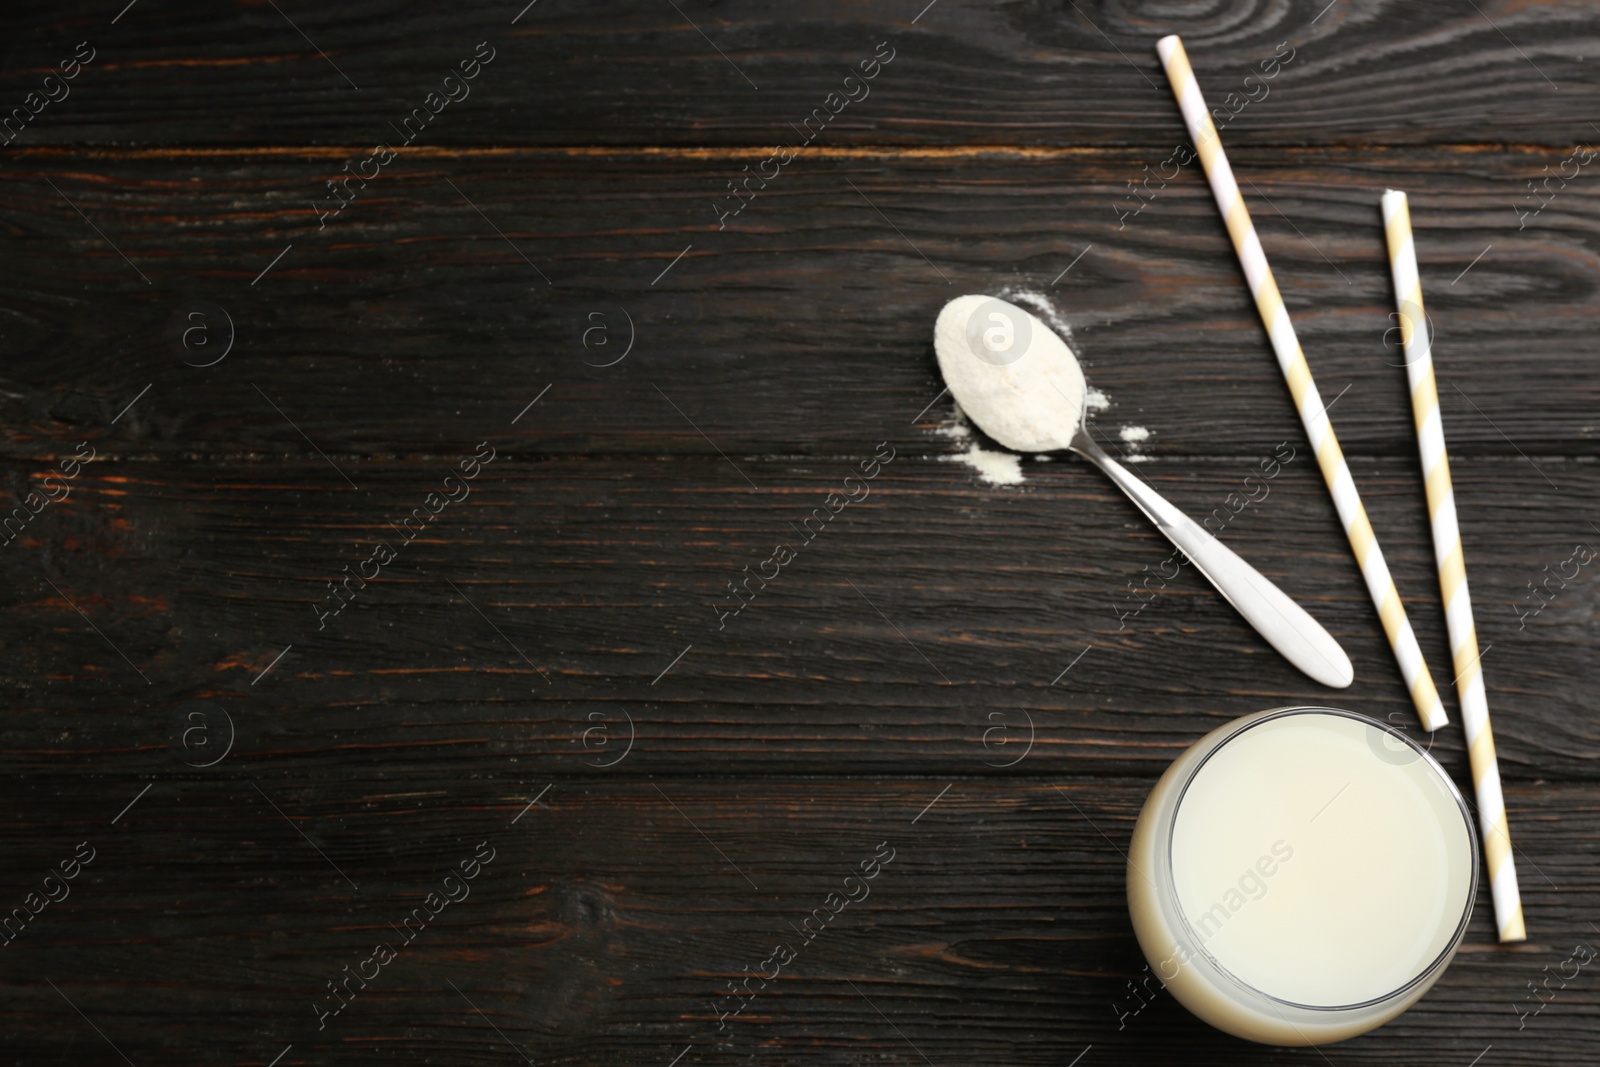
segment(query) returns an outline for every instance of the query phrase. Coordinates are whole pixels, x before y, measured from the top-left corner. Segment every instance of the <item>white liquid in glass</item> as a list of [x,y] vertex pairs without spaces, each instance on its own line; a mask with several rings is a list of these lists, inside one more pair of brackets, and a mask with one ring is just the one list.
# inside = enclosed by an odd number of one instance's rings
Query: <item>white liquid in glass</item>
[[1281,1000],[1320,1008],[1361,1004],[1384,996],[1409,982],[1449,947],[1463,908],[1471,856],[1459,855],[1474,847],[1465,834],[1441,835],[1440,828],[1460,823],[1456,802],[1428,763],[1418,759],[1399,764],[1379,758],[1371,744],[1393,744],[1361,721],[1334,715],[1293,715],[1268,721],[1245,731],[1213,754],[1192,780],[1179,805],[1172,840],[1172,870],[1178,901],[1206,952],[1241,982]]
[[1151,793],[1130,850],[1129,897],[1136,930],[1157,974],[1178,998],[1213,1025],[1254,1040],[1290,1045],[1339,1040],[1391,1019],[1431,985],[1459,941],[1476,883],[1476,839],[1458,793],[1435,762],[1360,716],[1310,707],[1257,714],[1213,732],[1176,761]]

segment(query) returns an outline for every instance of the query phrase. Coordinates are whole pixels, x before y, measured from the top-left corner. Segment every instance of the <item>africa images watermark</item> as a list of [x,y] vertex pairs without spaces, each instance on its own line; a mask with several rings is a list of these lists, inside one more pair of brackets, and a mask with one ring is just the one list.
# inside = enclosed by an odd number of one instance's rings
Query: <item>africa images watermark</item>
[[[1243,81],[1243,92],[1229,92],[1211,112],[1215,129],[1219,133],[1252,102],[1264,100],[1270,93],[1268,82],[1296,57],[1298,51],[1285,41],[1280,43],[1272,56],[1258,62],[1260,75],[1247,75]],[[1172,167],[1171,173],[1151,175],[1148,163],[1140,167],[1147,175],[1137,183],[1128,180],[1126,199],[1132,200],[1135,205],[1131,210],[1113,206],[1119,221],[1118,230],[1125,228],[1128,219],[1137,216],[1162,188],[1196,157],[1194,148],[1182,142],[1158,167]],[[1150,184],[1153,176],[1160,183],[1153,189]],[[1258,94],[1251,87],[1251,81],[1257,82]],[[1288,47],[1288,55],[1282,52]]]
[[[422,902],[407,913],[399,927],[391,926],[402,939],[398,947],[403,950],[436,918],[451,904],[463,901],[471,894],[469,885],[496,856],[496,850],[486,841],[477,845],[471,858],[458,862],[459,871],[443,876],[438,891],[428,891]],[[320,1030],[325,1029],[329,1018],[338,1016],[356,997],[359,990],[350,988],[353,980],[362,991],[382,974],[382,969],[398,957],[399,951],[387,941],[378,943],[367,957],[359,961],[353,974],[348,963],[342,967],[342,978],[326,982],[329,1006],[314,1002],[313,1009],[318,1018]]]
[[70,482],[77,477],[84,465],[96,459],[96,451],[87,441],[79,443],[77,452],[72,456],[58,461],[59,474],[54,471],[42,476],[39,482],[40,490],[29,490],[21,499],[21,503],[0,521],[0,544],[8,545],[21,536],[26,526],[50,504],[65,499],[71,492]]
[[[1525,227],[1530,218],[1534,218],[1553,200],[1558,192],[1566,187],[1567,179],[1578,178],[1582,168],[1595,158],[1597,150],[1586,144],[1578,144],[1569,158],[1559,161],[1557,174],[1550,174],[1550,165],[1544,165],[1545,176],[1539,180],[1536,187],[1534,178],[1526,181],[1530,192],[1524,196],[1524,200],[1536,200],[1538,205],[1529,210],[1519,207],[1515,208],[1519,221],[1519,231]],[[1560,184],[1553,190],[1549,183],[1553,178]],[[1570,164],[1574,167],[1569,174],[1565,169]]]
[[[1296,459],[1297,450],[1287,442],[1281,442],[1275,447],[1274,454],[1260,461],[1257,470],[1245,476],[1241,485],[1243,492],[1229,492],[1223,503],[1202,520],[1202,525],[1214,536],[1219,535],[1231,520],[1248,508],[1265,500],[1270,493],[1269,482],[1281,472],[1282,467]],[[1126,583],[1131,594],[1126,598],[1133,608],[1125,612],[1113,604],[1113,609],[1119,619],[1119,630],[1125,629],[1128,620],[1137,616],[1166,586],[1166,581],[1177,577],[1182,567],[1191,561],[1181,549],[1176,549],[1159,565],[1156,575],[1151,575],[1149,564],[1141,568],[1145,576],[1137,587],[1131,579]],[[1158,584],[1151,588],[1152,579]],[[1141,590],[1149,596],[1141,596]]]
[[[440,90],[429,91],[424,98],[423,105],[415,108],[401,120],[401,126],[390,125],[403,140],[398,142],[401,148],[409,145],[450,103],[464,101],[471,93],[470,82],[481,73],[481,69],[496,57],[496,52],[486,41],[478,43],[472,57],[459,61],[459,75],[453,72],[442,79]],[[380,142],[367,158],[347,160],[341,169],[345,175],[325,182],[333,198],[327,207],[311,204],[319,219],[319,230],[324,229],[330,217],[336,217],[358,198],[359,190],[349,188],[353,180],[364,190],[369,180],[377,178],[399,153],[387,142]]]
[[30,891],[24,896],[22,906],[14,908],[0,920],[0,948],[6,947],[19,936],[25,927],[52,902],[60,903],[70,895],[70,883],[96,856],[96,850],[86,842],[81,842],[75,848],[73,857],[59,862],[59,872],[54,870],[42,878],[39,891]]
[[22,106],[14,108],[4,119],[0,119],[0,135],[8,146],[20,135],[29,123],[52,103],[65,100],[71,91],[68,83],[80,73],[83,66],[92,62],[97,53],[87,40],[77,45],[72,56],[59,63],[61,73],[59,77],[52,73],[42,78],[41,89],[29,91],[24,97]]
[[[1162,987],[1177,976],[1182,967],[1238,913],[1250,903],[1263,899],[1269,893],[1269,880],[1294,858],[1294,849],[1282,838],[1270,845],[1270,855],[1263,854],[1236,879],[1207,910],[1199,914],[1195,922],[1197,944],[1193,950],[1181,942],[1157,967],[1156,978]],[[1135,988],[1136,1007],[1127,1012],[1119,1011],[1116,1002],[1112,1005],[1119,1017],[1119,1031],[1125,1027],[1127,1018],[1137,1015],[1148,1002],[1139,997]],[[1141,986],[1148,987],[1148,975]],[[1172,966],[1171,973],[1165,973],[1168,965]],[[1128,988],[1134,989],[1131,979]]]
[[[1595,550],[1586,543],[1578,543],[1567,559],[1556,564],[1556,572],[1551,575],[1549,563],[1543,567],[1544,576],[1537,586],[1532,580],[1528,582],[1530,608],[1524,611],[1520,606],[1512,605],[1519,620],[1519,631],[1525,628],[1528,620],[1539,615],[1547,605],[1555,600],[1559,591],[1565,589],[1569,581],[1575,580],[1583,567],[1597,558]],[[1558,582],[1557,588],[1551,589],[1551,581]],[[1570,574],[1564,570],[1567,566],[1571,568]]]
[[[728,192],[721,199],[732,200],[738,205],[726,211],[719,203],[714,205],[720,230],[725,228],[728,220],[740,214],[745,206],[781,174],[783,168],[795,159],[799,150],[821,134],[832,119],[841,113],[853,102],[865,101],[871,90],[870,83],[895,57],[896,51],[886,40],[878,44],[872,57],[860,61],[858,65],[859,75],[853,72],[842,79],[842,93],[837,89],[826,94],[821,106],[813,109],[809,115],[802,119],[799,127],[789,124],[801,138],[798,146],[787,142],[774,148],[771,155],[757,164],[757,173],[751,173],[749,164],[743,167],[744,174],[740,179],[727,181]],[[752,190],[749,183],[753,180],[760,182],[760,188]]]
[[[724,630],[729,619],[737,616],[756,599],[756,595],[781,576],[782,570],[796,559],[802,549],[827,528],[829,522],[849,505],[866,499],[870,492],[869,482],[881,472],[881,468],[895,458],[895,449],[885,441],[877,446],[872,458],[859,462],[860,476],[853,472],[842,479],[842,491],[828,491],[821,506],[815,508],[794,528],[804,539],[795,547],[786,542],[777,545],[770,556],[756,564],[756,573],[751,574],[749,564],[743,568],[744,578],[738,585],[733,580],[726,583],[737,607],[712,605],[718,617],[718,632]],[[749,585],[753,579],[760,586],[753,591]]]
[[[424,497],[422,505],[413,509],[409,514],[388,524],[404,539],[398,543],[403,547],[425,531],[429,524],[452,503],[464,501],[471,493],[470,482],[480,474],[483,466],[493,461],[497,452],[486,440],[478,444],[479,452],[458,462],[459,474],[456,470],[444,476],[441,491],[430,492]],[[350,564],[344,565],[342,582],[327,582],[329,592],[324,599],[331,607],[313,604],[321,630],[325,628],[328,620],[338,616],[367,584],[380,576],[383,568],[397,558],[399,552],[385,540],[375,544],[370,555],[356,564],[356,574],[350,574]]]
[[[1526,1011],[1512,1005],[1519,1019],[1519,1031],[1525,1028],[1529,1017],[1536,1017],[1545,1005],[1556,999],[1559,989],[1565,989],[1569,982],[1577,977],[1585,965],[1596,958],[1597,952],[1590,944],[1579,942],[1572,952],[1558,967],[1557,975],[1560,979],[1558,989],[1550,989],[1550,965],[1543,966],[1544,976],[1538,987],[1531,979],[1526,983],[1530,993],[1525,999],[1538,1005]],[[1567,965],[1572,965],[1574,969],[1570,975],[1563,968]],[[1542,996],[1541,992],[1550,994],[1548,998]]]
[[[863,902],[871,893],[869,884],[896,856],[896,850],[885,840],[876,847],[874,855],[859,862],[859,873],[853,872],[842,878],[843,893],[837,890],[829,892],[821,905],[810,912],[796,928],[791,921],[790,925],[799,937],[799,950],[786,940],[775,946],[771,955],[760,963],[756,973],[751,974],[748,963],[741,969],[746,973],[740,983],[729,979],[727,992],[721,996],[733,996],[736,1006],[724,1011],[713,1001],[713,1011],[719,1018],[718,1030],[726,1028],[728,1018],[740,1015],[767,985],[778,977],[784,968],[796,960],[803,949],[827,927],[828,923],[851,904]],[[752,980],[760,983],[756,989],[750,989]]]

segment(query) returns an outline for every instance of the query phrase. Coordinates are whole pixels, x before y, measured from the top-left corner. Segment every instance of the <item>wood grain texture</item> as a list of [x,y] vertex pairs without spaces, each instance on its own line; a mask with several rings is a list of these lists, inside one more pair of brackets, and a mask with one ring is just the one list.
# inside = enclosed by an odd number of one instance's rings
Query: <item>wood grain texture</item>
[[[1160,995],[1134,1011],[1143,962],[1126,917],[1122,852],[1147,791],[1172,758],[1213,726],[1262,707],[1330,701],[1420,732],[1200,175],[1191,165],[1129,192],[1171,155],[1182,128],[1151,49],[1161,32],[1182,32],[1214,104],[1287,39],[1296,56],[1225,129],[1231,156],[1428,660],[1444,689],[1447,651],[1377,206],[1384,187],[1409,191],[1530,941],[1497,946],[1484,888],[1459,958],[1418,1006],[1377,1032],[1323,1051],[1338,1065],[1592,1064],[1600,988],[1586,970],[1533,1016],[1529,987],[1595,938],[1600,596],[1591,567],[1532,592],[1599,532],[1593,331],[1600,224],[1590,168],[1529,191],[1587,141],[1599,43],[1590,9],[1578,3],[1311,2],[561,5],[244,4],[192,10],[139,3],[18,13],[0,44],[0,94],[17,104],[85,38],[97,55],[0,157],[0,454],[1,670],[0,917],[87,841],[96,858],[0,952],[0,1063],[309,1065],[371,1059],[420,1064],[1291,1064],[1325,1057],[1234,1041]],[[1335,694],[1298,675],[1192,573],[1154,580],[1172,550],[1102,476],[1076,459],[1023,457],[1017,488],[979,481],[940,390],[930,323],[951,295],[1047,293],[1108,407],[1093,424],[1111,445],[1144,426],[1139,474],[1193,516],[1226,515],[1224,539],[1327,624],[1356,662],[1355,686]],[[333,213],[329,185],[485,38],[497,55],[458,102]],[[897,51],[871,88],[733,217],[727,189],[884,39]],[[894,860],[738,1017],[728,992],[884,842]],[[495,857],[412,942],[396,926],[485,842]],[[879,448],[895,456],[821,532],[799,526]],[[329,991],[381,941],[400,951],[336,1016]],[[799,554],[735,616],[730,589],[782,542]],[[394,554],[337,612],[330,587],[382,543]],[[1279,444],[1296,449],[1255,504],[1229,506]],[[1467,759],[1455,726],[1431,750],[1463,786]],[[487,449],[461,500],[444,477]]]
[[[0,83],[9,112],[85,39],[98,51],[61,101],[46,105],[18,138],[18,144],[278,145],[378,143],[485,40],[496,56],[459,103],[445,105],[421,137],[431,144],[772,146],[820,107],[887,40],[894,57],[820,135],[829,144],[961,145],[1172,144],[1183,132],[1152,43],[1167,32],[1184,35],[1203,86],[1220,106],[1229,92],[1260,96],[1228,124],[1230,144],[1538,143],[1558,147],[1589,139],[1600,43],[1590,6],[1579,0],[1492,0],[1474,5],[1438,0],[1340,0],[1336,3],[1235,0],[1161,5],[1092,0],[1074,4],[1037,0],[1000,5],[955,0],[793,4],[761,0],[741,2],[537,4],[505,3],[438,7],[369,0],[327,8],[298,3],[166,7],[143,1],[113,26],[103,4],[73,3],[20,14],[0,51]],[[1293,57],[1265,86],[1246,81],[1287,42]]]
[[[310,205],[346,156],[339,151],[263,158],[229,151],[165,160],[160,154],[22,152],[0,175],[9,246],[28,268],[8,296],[0,336],[17,357],[4,370],[5,447],[17,456],[56,446],[75,424],[104,426],[149,383],[155,386],[118,428],[151,454],[307,455],[302,429],[329,456],[446,454],[479,440],[550,384],[548,410],[519,422],[513,441],[558,454],[838,455],[857,451],[891,422],[906,424],[940,392],[930,327],[941,304],[958,293],[1024,289],[1049,293],[1071,327],[1091,382],[1115,402],[1107,420],[1149,427],[1164,454],[1256,456],[1301,431],[1202,175],[1189,166],[1130,218],[1125,183],[1141,173],[1140,156],[1119,151],[923,159],[885,151],[797,161],[720,231],[714,200],[751,154],[684,159],[637,153],[449,152],[402,158],[322,228]],[[1333,411],[1346,450],[1400,455],[1414,448],[1377,199],[1387,185],[1409,189],[1436,347],[1448,441],[1457,454],[1596,455],[1596,385],[1587,370],[1600,242],[1600,199],[1579,179],[1518,230],[1523,178],[1558,160],[1542,150],[1239,151],[1232,160],[1256,198],[1258,225],[1317,377]],[[228,360],[205,370],[225,329],[212,312],[213,349],[177,347],[186,310],[210,303],[227,311],[237,342]],[[105,232],[98,235],[50,183]],[[315,396],[290,395],[305,380]]]
[[[291,1044],[285,1063],[378,1054],[415,1062],[507,1063],[515,1046],[537,1062],[668,1061],[687,1046],[700,1062],[736,1057],[815,1063],[919,1059],[962,1063],[977,1049],[1011,1064],[1065,1063],[1091,1045],[1106,1062],[1161,1063],[1180,1053],[1199,1062],[1296,1063],[1306,1054],[1239,1043],[1197,1023],[1165,996],[1126,1019],[1143,962],[1126,930],[1121,848],[1149,784],[1112,775],[1025,782],[952,778],[704,780],[561,779],[513,826],[545,780],[508,768],[419,790],[415,782],[360,776],[345,780],[335,801],[323,777],[262,771],[258,794],[235,770],[160,784],[114,829],[105,822],[129,791],[40,782],[39,794],[65,788],[50,832],[22,836],[18,855],[41,866],[70,838],[93,838],[100,852],[65,901],[46,910],[8,950],[8,964],[36,977],[12,984],[5,999],[13,1054],[106,1062],[104,1042],[80,1022],[71,1027],[49,977],[135,1062],[265,1062]],[[1525,890],[1542,935],[1509,951],[1495,947],[1487,893],[1480,894],[1465,948],[1433,993],[1382,1031],[1327,1050],[1336,1063],[1448,1062],[1493,1043],[1506,1063],[1533,1064],[1553,1046],[1582,1046],[1598,995],[1577,982],[1519,1031],[1513,1004],[1544,965],[1592,938],[1584,909],[1548,912],[1560,894],[1534,876]],[[405,944],[392,927],[483,841],[495,852],[461,899]],[[884,842],[893,855],[861,903],[846,908],[807,944],[794,928]],[[399,948],[398,958],[318,1032],[317,995],[382,941]],[[717,1024],[734,999],[718,993],[769,957],[776,942],[794,942],[800,956],[740,1016]],[[1593,805],[1590,789],[1547,787],[1524,823],[1582,820]],[[1569,899],[1595,892],[1593,868],[1568,849],[1539,863]],[[263,801],[265,795],[292,817],[326,860]],[[53,1019],[52,1034],[33,1033],[29,1016]],[[1554,834],[1549,843],[1581,848],[1581,836]]]
[[[1015,773],[1084,770],[1154,776],[1204,729],[1252,708],[1331,699],[1411,728],[1413,714],[1318,475],[1303,452],[1271,481],[1268,496],[1227,523],[1224,540],[1299,599],[1344,643],[1358,667],[1355,687],[1338,693],[1315,685],[1288,665],[1191,571],[1161,582],[1170,547],[1101,476],[1080,462],[1030,463],[1022,490],[985,488],[945,443],[917,442],[914,429],[867,496],[806,541],[796,529],[851,467],[838,460],[744,464],[754,491],[724,462],[675,462],[648,474],[634,461],[496,459],[463,500],[408,545],[392,527],[439,477],[428,465],[361,473],[362,492],[340,485],[326,466],[240,471],[212,486],[193,485],[187,469],[108,463],[12,546],[15,581],[5,643],[26,657],[13,700],[48,718],[88,703],[103,712],[44,750],[24,743],[40,727],[18,720],[20,761],[78,762],[133,741],[116,715],[144,708],[142,745],[152,773],[200,757],[169,744],[171,730],[210,700],[269,731],[258,749],[242,737],[239,752],[328,761],[349,745],[416,769],[512,756],[544,773],[577,773],[608,756],[588,727],[603,722],[620,748],[626,709],[638,728],[635,761],[665,773],[953,773],[1020,760],[1033,719],[1036,746]],[[1597,485],[1592,464],[1551,467],[1563,491],[1527,492],[1528,464],[1518,459],[1456,464],[1486,665],[1496,692],[1496,733],[1508,779],[1592,780],[1600,741],[1587,717],[1586,645],[1595,637],[1597,596],[1586,572],[1539,611],[1527,583],[1543,581],[1584,536]],[[1355,471],[1431,662],[1447,660],[1419,478],[1407,465],[1356,460]],[[1140,468],[1154,487],[1200,518],[1222,509],[1255,462],[1161,462]],[[328,587],[382,541],[399,555],[336,616]],[[728,587],[784,542],[799,556],[737,616]],[[1458,772],[1460,739],[1452,731],[1437,738]],[[60,598],[69,596],[133,666]],[[255,678],[289,644],[295,647],[263,681]]]

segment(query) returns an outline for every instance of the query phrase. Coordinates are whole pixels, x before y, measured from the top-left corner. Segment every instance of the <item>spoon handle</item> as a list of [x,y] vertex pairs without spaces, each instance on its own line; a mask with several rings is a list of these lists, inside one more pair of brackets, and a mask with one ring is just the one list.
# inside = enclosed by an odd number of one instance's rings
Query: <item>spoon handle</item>
[[1306,674],[1329,687],[1342,688],[1349,686],[1354,678],[1351,662],[1337,641],[1314,619],[1277,586],[1100,448],[1082,432],[1073,440],[1072,449],[1098,465],[1268,642]]

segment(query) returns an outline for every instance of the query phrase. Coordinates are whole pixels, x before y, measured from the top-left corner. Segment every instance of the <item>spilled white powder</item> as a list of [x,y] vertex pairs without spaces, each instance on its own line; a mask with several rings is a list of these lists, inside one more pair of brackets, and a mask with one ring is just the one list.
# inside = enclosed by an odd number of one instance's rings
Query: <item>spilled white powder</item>
[[971,429],[959,404],[955,402],[951,409],[951,421],[942,424],[933,431],[941,436],[957,440],[965,440],[971,438]]
[[1005,288],[1000,291],[1000,296],[1013,302],[1027,305],[1034,309],[1063,339],[1070,341],[1073,335],[1070,326],[1060,314],[1046,295],[1034,290]]
[[934,341],[941,372],[953,396],[970,419],[996,442],[1017,451],[1041,452],[1067,449],[1083,418],[1086,384],[1075,356],[1057,333],[1026,309],[994,297],[965,294],[944,305],[935,324]]
[[1118,437],[1122,437],[1122,442],[1126,447],[1122,454],[1123,462],[1150,462],[1149,455],[1139,452],[1139,447],[1150,440],[1150,431],[1141,426],[1125,426],[1117,432]]
[[1145,427],[1134,425],[1125,425],[1120,428],[1119,435],[1126,446],[1123,457],[1126,462],[1135,463],[1148,462],[1151,457],[1141,452],[1139,448],[1151,438],[1152,432]]
[[1014,453],[990,451],[973,442],[965,453],[940,457],[942,462],[962,462],[972,467],[985,482],[994,485],[1016,485],[1024,482],[1021,466],[1021,457]]
[[1085,406],[1089,411],[1097,413],[1107,411],[1111,406],[1111,399],[1102,391],[1093,387],[1088,387],[1086,391]]
[[1021,471],[1019,456],[985,449],[975,442],[971,442],[972,430],[958,402],[951,407],[951,421],[938,426],[933,432],[952,440],[970,442],[966,452],[939,457],[941,462],[962,462],[972,467],[985,482],[994,485],[1009,485],[1022,484],[1025,480]]

